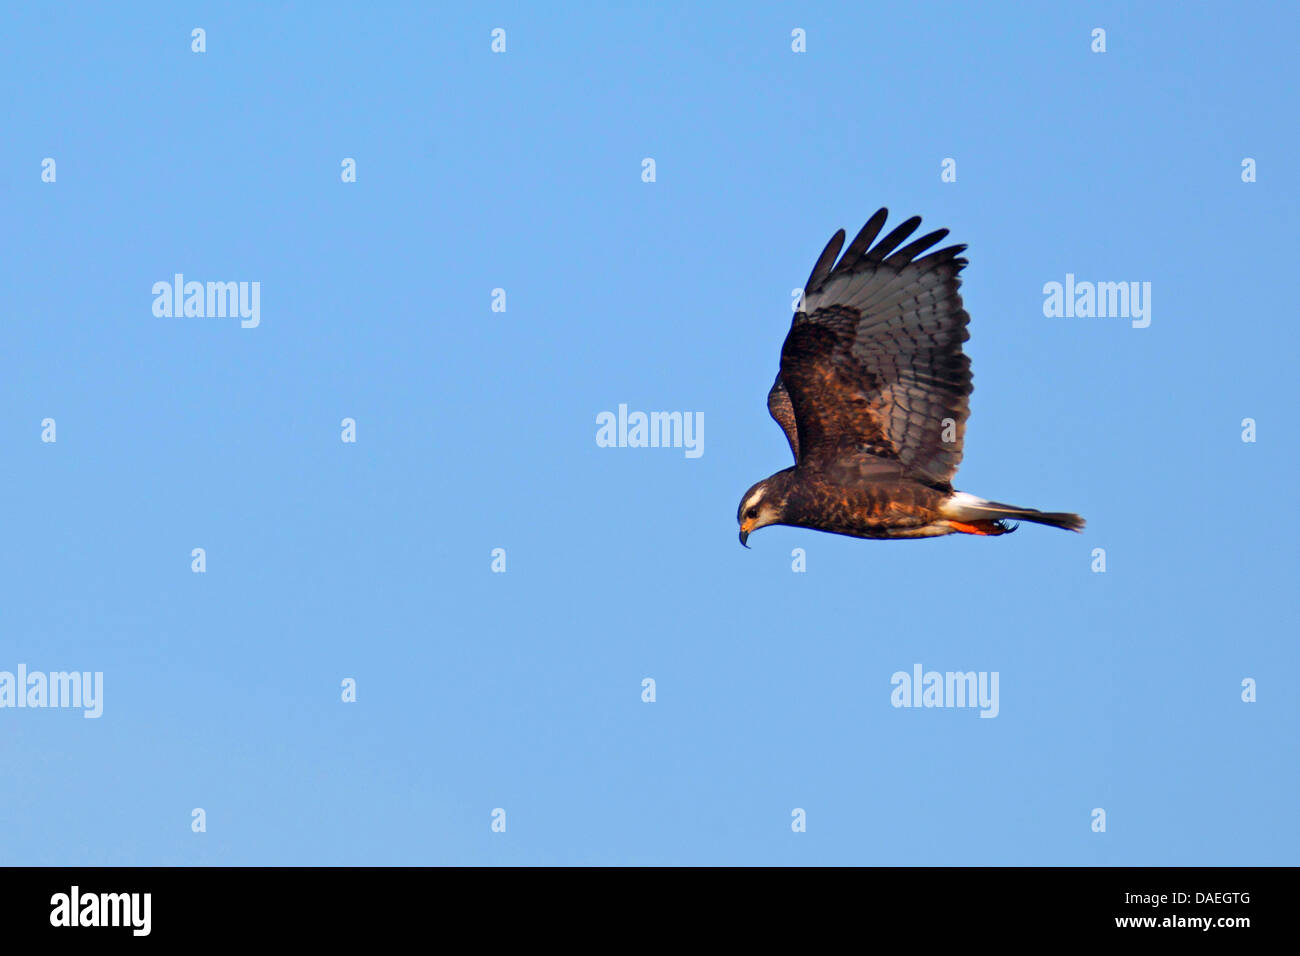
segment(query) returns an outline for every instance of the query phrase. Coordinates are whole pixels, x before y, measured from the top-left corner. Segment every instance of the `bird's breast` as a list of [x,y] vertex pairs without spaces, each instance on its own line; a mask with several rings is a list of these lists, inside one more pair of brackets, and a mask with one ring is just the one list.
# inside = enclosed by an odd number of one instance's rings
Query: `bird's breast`
[[942,518],[939,509],[945,494],[920,483],[908,481],[864,482],[847,485],[835,483],[823,475],[812,473],[805,476],[796,475],[791,494],[787,501],[786,516],[790,523],[837,533],[866,537],[899,537],[899,532],[923,528]]

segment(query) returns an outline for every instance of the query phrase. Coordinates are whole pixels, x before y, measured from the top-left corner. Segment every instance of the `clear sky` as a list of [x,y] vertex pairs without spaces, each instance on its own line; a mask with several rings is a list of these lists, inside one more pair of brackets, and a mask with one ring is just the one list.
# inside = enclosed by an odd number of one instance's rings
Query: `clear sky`
[[[586,6],[480,5],[472,14],[412,5],[153,4],[120,7],[9,5],[0,34],[3,321],[0,325],[0,426],[7,490],[0,555],[0,670],[102,672],[102,716],[71,709],[0,708],[0,864],[1293,864],[1298,863],[1295,361],[1297,7],[1291,4],[825,5]],[[1087,516],[1085,535],[1028,525],[1011,537],[877,542],[771,527],[738,546],[734,515],[744,489],[791,462],[765,404],[796,289],[837,227],[854,232],[882,204],[970,245],[963,286],[976,386],[958,488],[988,498]],[[915,667],[999,675],[999,710],[892,707],[892,675]],[[1151,320],[1045,317],[1043,287],[1075,280],[1150,283]],[[598,448],[596,416],[619,408],[703,415],[703,448]],[[154,315],[154,283],[187,280],[259,282],[259,319]]]

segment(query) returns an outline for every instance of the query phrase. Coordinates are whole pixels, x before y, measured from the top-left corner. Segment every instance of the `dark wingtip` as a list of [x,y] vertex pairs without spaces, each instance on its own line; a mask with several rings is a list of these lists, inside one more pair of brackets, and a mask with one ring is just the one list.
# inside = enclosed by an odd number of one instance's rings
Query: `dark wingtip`
[[922,221],[920,216],[913,216],[902,223],[882,239],[880,239],[870,251],[866,253],[864,258],[870,261],[882,262],[920,226]]
[[841,228],[833,235],[816,262],[812,271],[805,285],[805,289],[810,292],[822,283],[831,273],[833,265],[843,246],[846,236],[845,230]]
[[866,252],[871,243],[876,239],[888,218],[888,210],[882,207],[868,219],[845,251],[836,269],[842,268],[851,269],[856,266]]

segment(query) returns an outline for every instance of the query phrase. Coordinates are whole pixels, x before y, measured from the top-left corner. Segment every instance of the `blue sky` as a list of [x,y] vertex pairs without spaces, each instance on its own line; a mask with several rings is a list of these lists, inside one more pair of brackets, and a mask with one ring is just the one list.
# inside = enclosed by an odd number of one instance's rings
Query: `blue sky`
[[[1293,360],[1300,342],[1289,288],[1297,250],[1295,9],[1284,5],[1069,4],[1010,10],[962,5],[712,5],[708,8],[483,5],[470,14],[422,5],[156,4],[119,9],[9,7],[1,37],[4,322],[0,323],[0,436],[8,453],[0,582],[0,670],[103,672],[103,716],[66,709],[0,709],[0,863],[28,864],[1296,864],[1296,697]],[[835,229],[854,231],[882,204],[970,245],[963,286],[976,386],[958,488],[994,499],[1086,515],[1084,536],[1029,525],[1012,537],[876,542],[772,527],[737,545],[735,507],[744,489],[790,462],[764,406],[796,288]],[[891,674],[923,668],[1000,674],[1000,712],[891,707]],[[596,415],[618,407],[703,413],[704,451],[596,447]],[[174,276],[260,282],[260,320],[154,316],[152,285]],[[1078,279],[1152,283],[1152,322],[1043,316],[1044,283]],[[191,52],[192,28],[206,29],[206,53]]]

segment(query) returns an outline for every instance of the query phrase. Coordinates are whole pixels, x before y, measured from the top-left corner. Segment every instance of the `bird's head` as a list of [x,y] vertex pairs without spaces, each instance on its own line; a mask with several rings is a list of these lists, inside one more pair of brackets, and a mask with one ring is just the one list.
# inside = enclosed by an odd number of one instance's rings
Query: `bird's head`
[[780,473],[756,484],[748,490],[742,498],[738,510],[739,538],[741,544],[747,547],[747,537],[756,529],[781,522],[785,502]]

